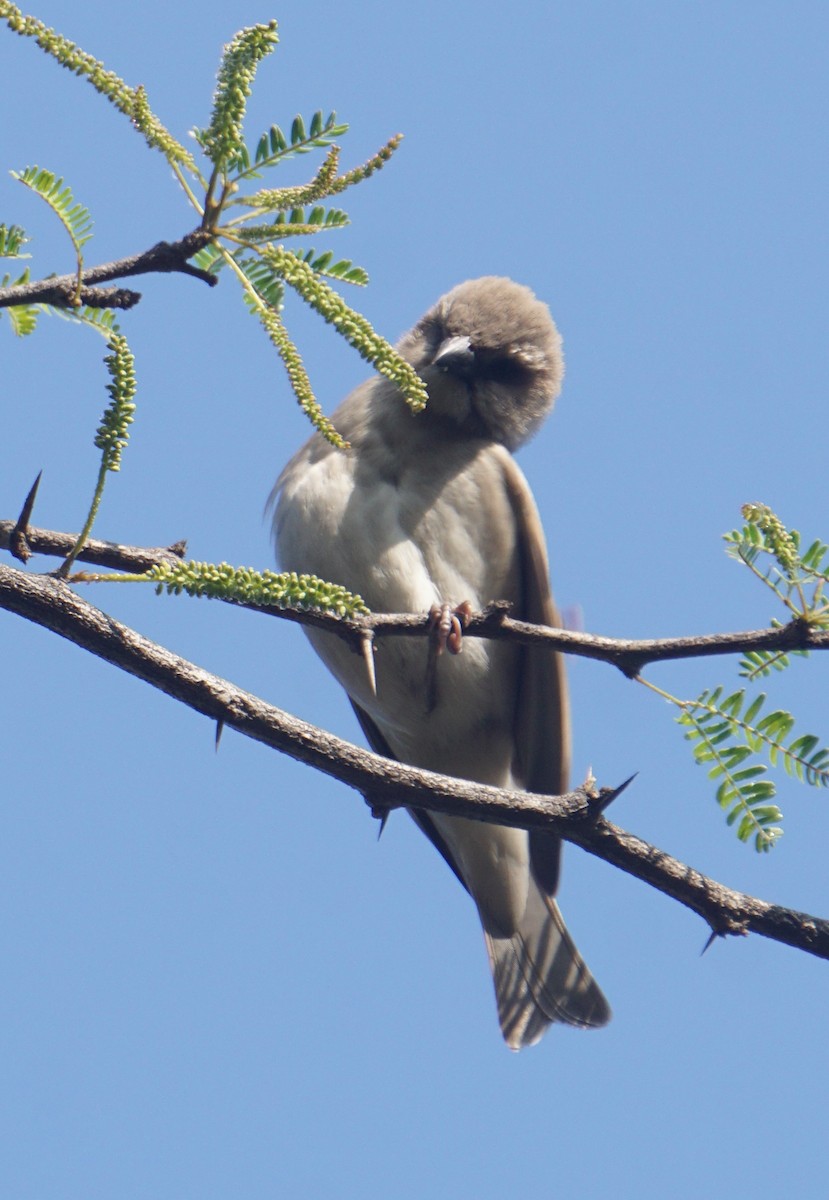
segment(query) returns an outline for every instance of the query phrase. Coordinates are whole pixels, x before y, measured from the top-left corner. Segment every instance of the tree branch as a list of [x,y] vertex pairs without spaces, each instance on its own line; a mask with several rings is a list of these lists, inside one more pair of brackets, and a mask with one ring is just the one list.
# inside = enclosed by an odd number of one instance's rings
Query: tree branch
[[[147,251],[82,271],[80,297],[81,303],[94,307],[130,308],[140,300],[142,294],[125,289],[102,289],[95,286],[115,279],[150,273],[181,273],[193,276],[213,286],[219,281],[216,276],[189,263],[189,259],[213,239],[208,231],[197,229],[173,243],[161,241]],[[67,274],[25,284],[0,289],[0,308],[26,304],[45,303],[60,307],[75,307],[78,296],[78,274]]]
[[[759,630],[657,639],[622,639],[537,625],[515,619],[508,615],[509,605],[497,601],[478,613],[471,614],[463,635],[514,641],[526,645],[545,645],[565,653],[605,662],[615,666],[630,679],[638,675],[643,667],[652,662],[727,655],[761,649],[790,651],[829,649],[829,631],[818,630],[804,621],[794,620],[784,626]],[[369,627],[375,637],[394,635],[410,636],[422,634],[428,623],[422,614],[372,614],[363,618],[333,618],[323,627],[337,633],[336,624],[341,624],[357,632]],[[288,615],[285,610],[268,609],[278,615]]]
[[[186,542],[182,540],[164,548],[141,548],[90,538],[85,543],[78,557],[88,562],[125,572],[138,573],[144,572],[160,562],[180,562],[186,554]],[[34,553],[65,558],[75,546],[78,535],[47,530],[16,522],[0,520],[0,549],[8,549],[15,557],[25,562]],[[24,539],[23,547],[19,543],[20,533]]]
[[155,644],[78,597],[63,581],[0,566],[0,606],[56,633],[148,683],[204,715],[306,763],[360,791],[372,805],[390,808],[406,805],[517,827],[549,830],[644,881],[698,913],[717,935],[755,933],[829,959],[829,921],[770,904],[727,888],[605,820],[600,813],[619,791],[596,791],[586,785],[559,798],[512,792],[441,776],[374,755],[279,710]]
[[[602,661],[615,666],[631,679],[648,663],[743,653],[754,650],[783,651],[829,649],[829,633],[796,619],[783,626],[750,631],[656,639],[622,639],[531,624],[509,617],[509,604],[497,601],[481,612],[471,614],[463,635],[508,640],[527,645],[544,645],[568,654]],[[247,608],[336,634],[348,642],[354,651],[360,651],[365,637],[422,636],[430,629],[430,618],[425,614],[391,614],[373,613],[359,617],[341,617],[327,612],[226,601]],[[90,540],[77,558],[128,573],[147,571],[156,563],[184,556],[183,542],[165,549],[149,549]],[[27,527],[26,537],[31,552],[65,556],[74,545],[73,535]],[[12,534],[20,523],[0,520],[0,550],[13,545]]]

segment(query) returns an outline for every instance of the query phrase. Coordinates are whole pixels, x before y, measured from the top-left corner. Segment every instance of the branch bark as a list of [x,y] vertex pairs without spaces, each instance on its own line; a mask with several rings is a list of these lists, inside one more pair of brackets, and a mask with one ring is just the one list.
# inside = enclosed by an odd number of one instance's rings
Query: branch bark
[[585,786],[560,797],[510,792],[446,777],[381,758],[291,716],[163,648],[110,617],[75,594],[65,582],[0,565],[0,606],[56,633],[139,678],[208,717],[319,769],[361,792],[373,807],[412,806],[516,827],[548,829],[654,887],[701,915],[716,935],[755,933],[829,959],[829,921],[771,904],[726,887],[609,822],[600,814],[617,792]]
[[[753,650],[784,651],[829,649],[829,631],[817,629],[804,621],[794,620],[785,625],[758,630],[656,639],[624,639],[535,625],[509,617],[509,605],[495,602],[482,612],[471,614],[463,636],[506,639],[527,645],[547,645],[567,654],[603,661],[618,668],[627,678],[633,678],[647,665],[654,662],[745,653]],[[425,614],[390,614],[374,613],[361,617],[341,617],[328,612],[239,603],[244,607],[339,635],[358,653],[366,637],[423,636],[430,629],[430,618]],[[184,557],[184,542],[164,549],[135,547],[89,539],[77,559],[131,573],[146,571],[157,563]],[[26,540],[31,552],[64,557],[75,544],[73,535],[26,526]],[[0,548],[13,549],[13,533],[20,528],[20,522],[0,521]]]
[[26,304],[45,303],[60,307],[74,307],[78,295],[82,304],[98,307],[130,308],[140,300],[142,294],[125,289],[103,289],[95,286],[112,280],[148,273],[181,273],[193,276],[213,286],[219,281],[216,276],[192,265],[188,260],[211,241],[212,235],[205,230],[197,229],[173,243],[161,241],[146,251],[83,271],[79,295],[77,273],[50,277],[42,280],[0,289],[0,308]]
[[[79,559],[127,573],[141,573],[162,562],[181,562],[186,552],[186,542],[182,540],[167,547],[143,548],[89,538],[78,556]],[[64,558],[73,550],[78,535],[33,527],[24,522],[0,521],[0,549],[6,549],[25,562],[32,553]],[[25,540],[25,552],[21,553],[21,547],[17,545],[15,535],[22,533]]]

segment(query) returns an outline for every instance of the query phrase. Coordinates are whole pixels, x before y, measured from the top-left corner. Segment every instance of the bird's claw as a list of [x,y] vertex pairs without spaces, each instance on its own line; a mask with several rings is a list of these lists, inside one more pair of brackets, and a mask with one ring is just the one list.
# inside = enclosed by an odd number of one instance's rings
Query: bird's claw
[[450,603],[434,604],[430,610],[431,634],[434,652],[437,656],[446,649],[453,654],[458,654],[462,651],[463,632],[469,622],[472,612],[472,606],[468,600],[454,607]]
[[437,660],[445,648],[452,654],[458,654],[462,651],[463,631],[468,623],[473,610],[471,604],[467,601],[455,607],[448,603],[434,604],[430,610],[430,640],[426,673],[426,707],[428,712],[434,711],[437,701]]

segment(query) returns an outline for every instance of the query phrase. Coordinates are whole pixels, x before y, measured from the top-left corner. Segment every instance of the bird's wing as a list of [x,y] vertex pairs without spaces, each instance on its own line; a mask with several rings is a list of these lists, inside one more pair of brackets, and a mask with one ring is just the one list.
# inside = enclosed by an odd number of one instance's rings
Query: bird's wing
[[[467,886],[448,847],[431,818],[429,813],[423,810],[409,809],[412,818],[435,846],[466,890]],[[376,753],[393,760],[397,758],[376,723],[368,713],[351,699],[351,704],[363,732],[372,750]]]
[[[515,725],[515,751],[514,774],[529,791],[557,795],[568,789],[570,765],[570,732],[569,707],[562,655],[543,647],[526,647],[521,650]],[[510,454],[503,452],[502,459],[505,485],[515,514],[521,575],[521,602],[513,614],[519,619],[555,627],[562,624],[551,594],[544,534],[538,512],[527,482]],[[561,842],[557,837],[536,831],[530,834],[531,859],[533,874],[542,891],[549,896],[555,895],[558,879]]]
[[[501,939],[485,934],[495,985],[502,1031],[509,1045],[516,1049],[537,1041],[552,1020],[584,1027],[600,1027],[610,1019],[610,1008],[567,931],[554,897],[558,885],[561,845],[558,837],[537,830],[529,834],[531,875],[526,912],[513,937]],[[544,647],[528,647],[521,651],[515,724],[515,774],[528,790],[559,795],[567,790],[570,761],[569,709],[562,656]],[[561,624],[550,589],[544,536],[535,503],[525,479],[510,455],[503,453],[504,480],[515,514],[522,581],[521,601],[514,614],[522,619],[555,627]]]

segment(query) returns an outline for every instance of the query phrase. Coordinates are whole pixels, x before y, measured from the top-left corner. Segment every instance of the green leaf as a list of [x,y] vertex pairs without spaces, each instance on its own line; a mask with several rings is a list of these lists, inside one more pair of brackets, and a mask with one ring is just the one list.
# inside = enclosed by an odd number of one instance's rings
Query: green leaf
[[[254,168],[267,169],[297,154],[304,154],[312,149],[329,146],[335,138],[342,136],[348,129],[347,124],[336,124],[336,113],[331,113],[323,123],[321,113],[315,113],[310,124],[310,130],[306,133],[305,124],[302,117],[298,115],[292,123],[289,140],[279,125],[274,125],[259,138],[254,156]],[[246,175],[255,173],[246,169]]]
[[[751,681],[760,678],[765,678],[774,670],[779,672],[785,670],[790,664],[790,655],[781,651],[774,651],[758,650],[746,652],[740,662],[740,675]],[[808,657],[808,651],[791,651],[792,656]]]
[[23,247],[29,240],[22,226],[0,224],[0,257],[13,258],[31,257],[27,254],[21,253]]
[[[19,337],[27,336],[33,332],[37,323],[39,312],[43,311],[43,307],[39,305],[20,304],[8,307],[4,310],[7,314],[13,333]],[[13,280],[10,274],[5,274],[0,280],[0,287],[4,288],[22,286],[29,282],[30,278],[29,268],[27,266],[20,275]]]
[[743,689],[733,693],[720,703],[720,707],[721,711],[730,716],[739,716],[745,694]]
[[824,568],[824,561],[829,550],[829,546],[816,539],[802,556],[802,560],[803,566],[811,570],[821,572]]
[[829,748],[820,747],[818,738],[813,733],[792,737],[795,721],[791,713],[777,709],[758,719],[766,700],[765,692],[758,694],[746,705],[746,692],[743,688],[724,697],[722,685],[710,691],[705,689],[695,701],[675,701],[681,708],[677,721],[683,728],[685,738],[691,742],[695,761],[706,768],[709,778],[718,782],[716,797],[718,804],[727,811],[727,824],[737,826],[738,836],[745,842],[754,833],[755,847],[761,850],[768,850],[782,831],[769,825],[782,819],[779,809],[767,803],[776,795],[773,781],[764,777],[767,769],[757,758],[764,753],[773,767],[781,762],[788,774],[813,786],[829,786]]
[[255,154],[255,164],[262,164],[268,159],[279,154],[287,148],[287,140],[279,126],[273,125],[270,130],[265,132],[259,140]]
[[92,235],[92,219],[87,209],[82,205],[75,202],[70,187],[49,171],[35,166],[26,168],[21,172],[11,171],[12,176],[39,195],[53,210],[66,228],[75,249],[79,264],[82,260],[81,249]]
[[112,334],[120,332],[116,310],[95,308],[84,306],[77,308],[65,308],[47,305],[43,309],[50,314],[72,323],[84,325],[93,329],[109,340]]
[[228,173],[245,173],[251,170],[250,152],[244,142],[241,142],[233,154],[228,158],[226,166]]
[[285,285],[283,281],[266,262],[259,258],[247,258],[237,257],[236,262],[254,288],[257,294],[264,303],[278,312],[282,309],[284,302]]
[[759,693],[746,711],[744,718],[745,723],[750,726],[758,715],[766,699],[766,693]]
[[[792,617],[808,622],[816,628],[829,628],[829,603],[824,594],[829,581],[825,560],[829,548],[821,541],[813,541],[803,552],[801,534],[796,530],[787,528],[766,504],[743,505],[743,514],[747,522],[742,530],[734,530],[725,535],[727,553],[745,564],[775,595]],[[770,668],[784,669],[789,663],[788,656],[760,651],[745,656],[741,664],[742,675],[751,678],[763,677]]]
[[219,247],[214,244],[210,244],[197,252],[193,257],[192,262],[202,270],[210,272],[212,274],[218,274],[221,269],[225,264],[225,260]]
[[20,305],[18,306],[10,306],[5,309],[14,334],[19,337],[27,336],[33,332],[36,327],[39,314],[42,310],[36,305]]

